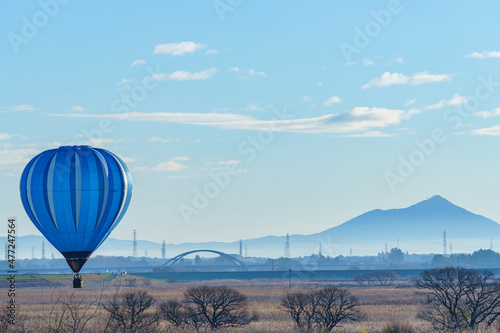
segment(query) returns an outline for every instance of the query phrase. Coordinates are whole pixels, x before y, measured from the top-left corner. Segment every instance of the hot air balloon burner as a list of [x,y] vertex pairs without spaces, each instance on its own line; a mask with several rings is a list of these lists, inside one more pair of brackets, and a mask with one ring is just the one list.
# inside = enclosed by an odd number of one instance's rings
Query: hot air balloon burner
[[75,273],[74,275],[73,284],[73,288],[82,288],[82,277],[79,273]]

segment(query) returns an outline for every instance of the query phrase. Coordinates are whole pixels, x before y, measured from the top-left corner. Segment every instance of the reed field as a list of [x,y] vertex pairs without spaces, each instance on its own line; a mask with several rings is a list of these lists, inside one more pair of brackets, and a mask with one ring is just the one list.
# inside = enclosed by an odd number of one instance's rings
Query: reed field
[[[410,281],[399,281],[390,286],[362,286],[350,281],[294,281],[290,289],[288,280],[223,280],[184,282],[178,282],[150,279],[128,275],[121,276],[109,281],[110,275],[89,275],[84,277],[84,289],[71,289],[71,276],[36,276],[26,277],[24,285],[22,280],[18,280],[19,287],[16,292],[17,316],[15,325],[9,327],[18,331],[35,332],[64,332],[69,330],[62,328],[61,321],[75,321],[74,313],[81,317],[81,321],[88,320],[83,331],[88,332],[102,332],[107,312],[100,306],[112,299],[115,295],[136,290],[145,290],[157,299],[157,304],[163,301],[175,299],[181,300],[184,292],[187,288],[200,285],[232,287],[248,297],[249,311],[258,315],[259,320],[243,327],[219,329],[220,332],[297,332],[292,320],[280,305],[281,297],[291,291],[312,291],[328,286],[346,288],[360,300],[360,308],[365,317],[361,321],[344,323],[333,332],[381,332],[383,327],[390,323],[400,322],[412,325],[419,332],[433,332],[428,323],[415,317],[424,299],[417,294]],[[188,332],[188,330],[178,329],[163,321],[156,331],[171,332]]]

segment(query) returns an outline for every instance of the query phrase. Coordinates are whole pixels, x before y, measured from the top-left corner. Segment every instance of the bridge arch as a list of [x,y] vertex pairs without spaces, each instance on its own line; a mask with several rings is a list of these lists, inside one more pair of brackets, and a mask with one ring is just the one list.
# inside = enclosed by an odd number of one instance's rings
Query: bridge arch
[[194,253],[203,252],[215,253],[227,259],[236,266],[245,267],[246,267],[244,263],[232,256],[222,252],[214,250],[202,249],[198,250],[194,250],[186,252],[185,252],[174,257],[169,260],[159,267],[161,267],[172,266],[181,259],[186,256]]

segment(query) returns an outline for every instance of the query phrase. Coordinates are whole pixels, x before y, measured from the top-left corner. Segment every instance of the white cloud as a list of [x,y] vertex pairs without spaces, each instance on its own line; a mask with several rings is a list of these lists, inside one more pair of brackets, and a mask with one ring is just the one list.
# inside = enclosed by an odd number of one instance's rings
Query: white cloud
[[219,51],[212,49],[207,50],[204,54],[207,55],[218,54],[219,52]]
[[170,161],[158,164],[150,170],[157,172],[167,172],[180,171],[186,169],[190,168],[189,167],[175,161],[171,160]]
[[159,137],[151,137],[147,140],[150,142],[161,143],[181,142],[181,140],[179,139],[166,139]]
[[405,102],[405,106],[409,106],[415,103],[416,101],[416,99],[409,99]]
[[35,109],[33,105],[14,105],[16,106],[12,106],[0,107],[0,113],[5,113],[21,111],[34,111]]
[[414,85],[418,85],[426,83],[447,81],[451,79],[453,75],[449,74],[431,74],[427,72],[421,72],[415,73],[410,77],[398,72],[392,73],[388,72],[384,72],[379,78],[375,78],[371,79],[368,83],[362,86],[363,89],[369,88],[374,86],[378,87],[396,85],[404,85],[409,84]]
[[500,116],[500,108],[497,108],[492,111],[479,111],[473,112],[473,115],[477,117],[481,117],[487,119],[485,118]]
[[371,131],[367,132],[356,134],[342,135],[342,137],[367,137],[371,138],[376,137],[392,137],[396,136],[396,134],[388,133],[384,133],[380,131]]
[[211,69],[203,70],[193,73],[185,71],[176,71],[172,73],[167,75],[163,74],[155,74],[151,76],[150,80],[161,81],[180,81],[201,80],[205,80],[211,78],[217,71],[216,67]]
[[440,100],[438,103],[426,106],[424,109],[426,110],[439,109],[448,106],[461,105],[466,103],[467,102],[467,98],[458,94],[454,94],[452,98],[448,100],[444,99]]
[[402,63],[404,62],[402,57],[398,57],[398,58],[392,60],[392,62],[397,63]]
[[410,78],[400,73],[394,73],[384,72],[381,76],[380,78],[374,78],[370,80],[368,84],[363,85],[362,89],[364,89],[376,86],[378,87],[394,85],[407,84],[410,82]]
[[77,112],[83,112],[84,110],[84,108],[79,105],[76,105],[72,107],[71,106],[70,111]]
[[337,104],[341,103],[341,101],[339,97],[335,96],[333,96],[329,97],[324,103],[324,106],[329,106],[333,104]]
[[143,65],[147,64],[147,61],[146,61],[142,59],[138,59],[134,61],[130,66],[131,67],[137,66],[139,65]]
[[312,102],[312,99],[308,96],[307,95],[303,97],[302,100],[302,101],[307,102]]
[[267,77],[267,74],[264,72],[259,72],[253,69],[247,70],[242,69],[238,67],[230,67],[228,70],[231,72],[244,72],[250,75],[254,76],[258,76]]
[[264,107],[262,107],[255,103],[256,104],[251,104],[246,106],[246,107],[243,108],[243,111],[259,111],[264,110]]
[[0,141],[3,141],[11,139],[11,138],[15,136],[13,135],[11,135],[7,133],[0,133]]
[[253,70],[255,69],[249,69],[247,73],[251,75],[261,76],[263,77],[267,77],[267,74],[264,72],[260,72]]
[[171,158],[171,160],[176,161],[189,161],[190,159],[189,157],[185,156],[175,156]]
[[366,66],[372,65],[375,63],[369,59],[363,59],[363,65]]
[[119,157],[126,163],[133,163],[137,161],[137,160],[138,159],[129,157],[123,156]]
[[436,82],[449,81],[454,76],[450,74],[431,74],[427,72],[421,72],[413,74],[411,84],[413,85],[417,85],[427,83]]
[[256,130],[254,131],[267,130],[301,133],[348,133],[372,130],[398,124],[403,119],[407,118],[405,111],[396,109],[361,107],[356,108],[340,113],[308,118],[285,120],[261,120],[246,115],[227,113],[222,114],[216,113],[165,113],[161,112],[155,113],[131,112],[124,114],[105,114],[101,115],[89,114],[51,114],[51,116],[66,117],[80,117],[114,119],[129,121],[142,121],[172,123],[189,125],[208,126],[225,129]]
[[500,58],[500,51],[485,51],[481,52],[473,52],[465,56],[467,57],[480,59],[491,58]]
[[214,165],[223,166],[230,165],[239,164],[242,162],[239,160],[222,160],[218,161],[207,161],[206,164],[209,165]]
[[500,125],[496,125],[491,127],[478,129],[465,132],[456,133],[457,135],[461,135],[465,134],[479,136],[500,136]]
[[12,169],[21,170],[30,160],[30,159],[40,152],[36,149],[30,148],[23,148],[21,149],[0,149],[0,169]]
[[132,79],[126,79],[124,78],[122,79],[115,84],[115,86],[121,86],[129,83],[133,81]]
[[188,53],[193,53],[198,50],[202,49],[207,46],[203,44],[198,44],[191,41],[184,41],[179,43],[172,43],[162,44],[156,45],[154,49],[153,54],[168,54],[174,56],[182,55]]

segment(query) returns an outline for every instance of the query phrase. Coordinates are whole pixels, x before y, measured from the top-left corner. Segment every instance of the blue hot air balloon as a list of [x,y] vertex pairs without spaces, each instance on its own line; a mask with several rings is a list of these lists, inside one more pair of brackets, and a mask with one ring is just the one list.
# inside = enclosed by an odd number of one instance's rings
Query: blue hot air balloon
[[132,180],[128,168],[120,158],[107,150],[85,146],[65,146],[45,151],[33,158],[27,165],[21,177],[20,188],[22,203],[30,219],[38,229],[47,239],[66,259],[68,264],[78,277],[81,269],[90,256],[103,242],[122,219],[128,207],[132,193]]

